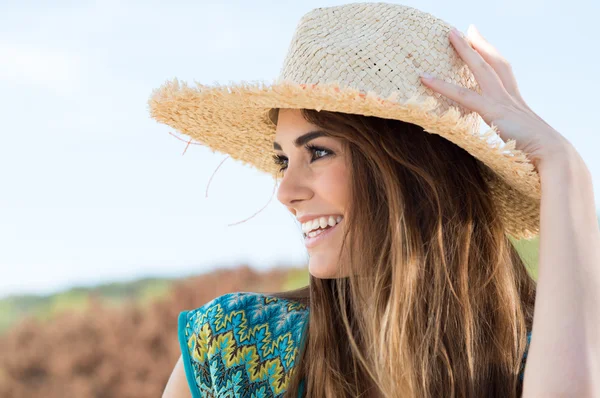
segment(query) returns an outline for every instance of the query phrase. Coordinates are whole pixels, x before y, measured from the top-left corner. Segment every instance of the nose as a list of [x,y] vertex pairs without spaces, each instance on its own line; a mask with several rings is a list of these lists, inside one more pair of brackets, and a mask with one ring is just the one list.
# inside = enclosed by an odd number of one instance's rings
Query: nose
[[310,176],[308,171],[306,168],[300,167],[288,166],[281,178],[277,194],[277,199],[284,205],[290,209],[290,211],[302,201],[309,199],[314,195],[310,185]]

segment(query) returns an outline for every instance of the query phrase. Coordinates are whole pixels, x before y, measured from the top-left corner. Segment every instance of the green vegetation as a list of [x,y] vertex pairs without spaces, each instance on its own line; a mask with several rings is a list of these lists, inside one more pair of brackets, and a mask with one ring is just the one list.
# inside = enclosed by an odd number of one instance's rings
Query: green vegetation
[[511,238],[510,239],[529,271],[532,277],[537,280],[538,263],[539,245],[539,236],[537,236],[530,240],[522,239],[518,240]]
[[17,321],[27,316],[31,316],[40,320],[49,320],[58,314],[65,311],[83,311],[88,307],[91,297],[96,297],[107,305],[118,306],[125,301],[133,301],[144,305],[155,299],[165,296],[168,292],[174,279],[160,278],[145,278],[130,282],[116,282],[104,284],[93,287],[75,287],[60,293],[48,295],[16,295],[0,299],[0,333],[4,332]]
[[[41,320],[47,320],[64,311],[84,311],[90,303],[90,297],[95,297],[109,305],[119,306],[125,301],[132,301],[145,305],[168,294],[175,279],[163,278],[145,278],[130,282],[117,282],[104,284],[93,287],[76,287],[60,293],[45,296],[33,295],[17,295],[0,299],[0,333],[5,331],[20,319],[26,316],[32,316]],[[510,239],[529,270],[533,278],[537,279],[539,240],[539,236],[529,240],[523,240]],[[304,267],[291,269],[282,290],[292,290],[308,285],[309,281],[308,270]],[[600,217],[597,218],[600,224]]]
[[287,281],[282,285],[282,290],[284,291],[297,289],[309,285],[309,276],[307,268],[303,267],[304,268],[295,268],[289,271]]

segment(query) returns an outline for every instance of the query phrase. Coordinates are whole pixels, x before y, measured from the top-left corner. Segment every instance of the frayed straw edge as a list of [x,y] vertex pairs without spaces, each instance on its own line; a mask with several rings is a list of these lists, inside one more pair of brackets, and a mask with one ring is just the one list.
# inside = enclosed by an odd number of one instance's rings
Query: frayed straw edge
[[[427,118],[434,125],[452,126],[454,131],[465,134],[470,134],[481,140],[485,140],[488,148],[506,159],[520,169],[518,174],[525,174],[535,178],[537,174],[534,167],[524,152],[516,148],[515,140],[509,140],[503,144],[497,140],[500,135],[496,126],[492,125],[489,129],[482,134],[472,131],[472,123],[455,107],[451,107],[440,114],[435,112],[439,106],[438,100],[431,96],[422,96],[415,94],[403,102],[398,102],[399,92],[395,91],[391,93],[386,97],[381,97],[374,91],[363,92],[357,89],[335,82],[324,84],[302,85],[291,81],[275,80],[271,82],[261,81],[246,81],[224,84],[216,82],[211,85],[206,85],[195,82],[196,87],[191,87],[186,83],[174,78],[153,91],[149,100],[150,114],[159,121],[163,118],[158,115],[157,109],[162,108],[161,103],[165,104],[177,99],[198,100],[209,97],[214,101],[219,97],[233,96],[246,100],[256,97],[260,99],[268,93],[272,93],[283,98],[292,98],[288,95],[305,95],[307,87],[322,99],[335,96],[339,100],[353,101],[360,98],[365,102],[361,105],[365,108],[376,107],[386,109],[390,111],[401,111],[418,119]],[[324,110],[324,106],[315,105],[311,107],[318,111]],[[535,191],[539,191],[539,185],[532,187]]]

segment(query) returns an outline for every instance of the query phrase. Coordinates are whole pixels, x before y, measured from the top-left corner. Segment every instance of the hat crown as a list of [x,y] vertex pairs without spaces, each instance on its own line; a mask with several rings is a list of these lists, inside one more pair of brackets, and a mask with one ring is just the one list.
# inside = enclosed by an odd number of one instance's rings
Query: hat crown
[[518,238],[531,238],[539,233],[540,179],[525,153],[515,149],[515,140],[500,146],[495,125],[483,135],[478,134],[481,119],[478,114],[467,110],[427,88],[418,77],[424,72],[471,90],[481,92],[471,72],[448,40],[449,25],[427,13],[406,6],[383,3],[354,3],[340,6],[314,9],[302,17],[293,36],[279,76],[273,84],[250,82],[211,86],[198,83],[193,88],[175,79],[154,91],[149,101],[151,113],[156,120],[169,125],[201,144],[268,173],[279,176],[279,166],[273,162],[273,144],[276,134],[276,123],[269,117],[274,109],[311,109],[369,116],[402,121],[421,126],[426,133],[437,134],[461,147],[486,166],[481,168],[508,234]]
[[453,106],[459,109],[462,114],[470,113],[454,102],[429,89],[420,82],[419,76],[426,72],[444,80],[479,92],[475,78],[449,42],[448,36],[451,26],[442,20],[412,7],[385,3],[353,3],[338,6],[313,9],[301,18],[293,36],[278,79],[279,82],[287,81],[299,84],[322,84],[335,83],[365,92],[373,91],[384,99],[395,92],[397,101],[402,103],[415,96],[434,96],[439,104],[438,111],[442,112]]

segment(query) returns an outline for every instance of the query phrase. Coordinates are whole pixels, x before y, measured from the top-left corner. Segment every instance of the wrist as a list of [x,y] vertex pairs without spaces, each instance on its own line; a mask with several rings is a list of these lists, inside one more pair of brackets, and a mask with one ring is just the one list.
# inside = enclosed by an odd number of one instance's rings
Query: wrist
[[570,143],[568,143],[550,151],[549,150],[547,155],[539,160],[536,165],[541,180],[549,178],[563,177],[566,178],[579,178],[583,175],[589,175],[589,170],[580,155]]

